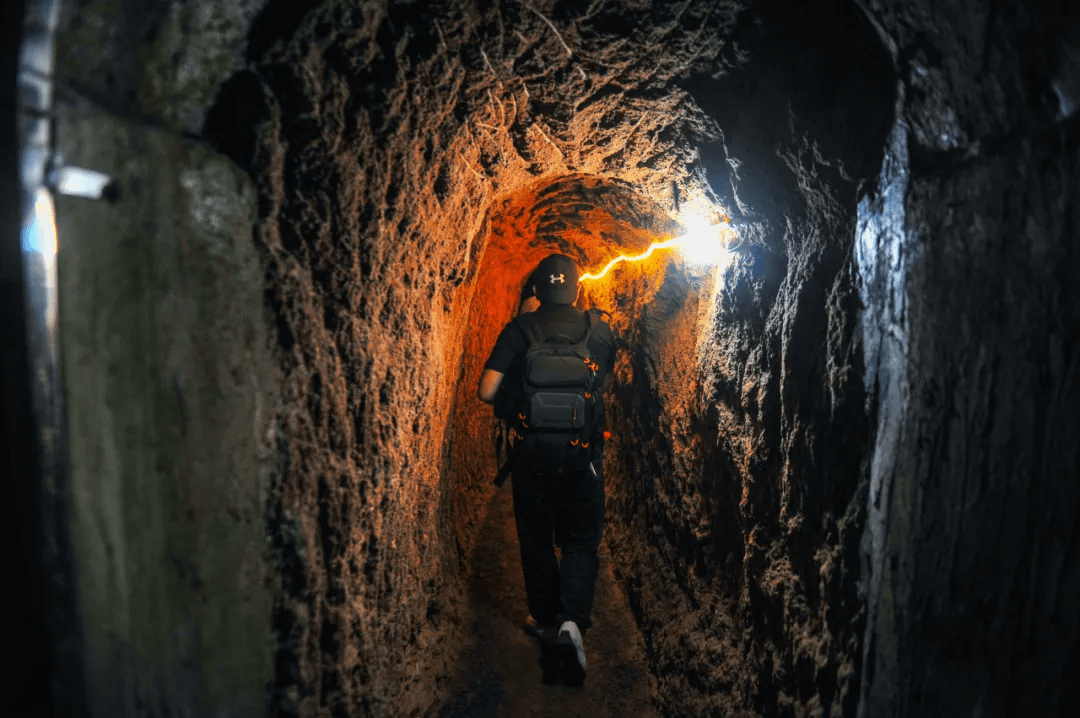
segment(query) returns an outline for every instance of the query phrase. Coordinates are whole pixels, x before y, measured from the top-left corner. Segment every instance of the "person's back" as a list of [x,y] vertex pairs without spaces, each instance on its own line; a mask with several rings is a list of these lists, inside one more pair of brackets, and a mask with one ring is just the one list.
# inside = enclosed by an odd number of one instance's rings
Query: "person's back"
[[514,457],[558,472],[586,468],[588,461],[601,457],[604,414],[601,394],[614,354],[614,341],[611,331],[598,312],[585,312],[565,304],[543,304],[535,312],[518,315],[510,324],[510,347],[498,347],[492,357],[498,362],[500,349],[512,352],[514,358],[508,369],[497,414],[505,419],[520,443]]
[[[503,328],[487,362],[478,390],[481,400],[502,405],[497,410],[506,419],[515,438],[511,457],[515,514],[533,630],[542,640],[559,630],[555,644],[565,659],[568,682],[581,683],[586,667],[581,631],[591,625],[591,612],[598,566],[597,552],[604,524],[604,490],[602,465],[604,414],[600,394],[615,363],[615,341],[610,328],[596,312],[583,312],[572,305],[577,293],[577,267],[569,257],[554,254],[542,261],[530,278],[540,305],[535,312],[518,315]],[[541,365],[538,356],[584,357],[560,364],[557,359]],[[562,565],[555,557],[553,538],[562,550]],[[581,360],[589,370],[583,375],[573,367]],[[586,407],[585,419],[579,419],[576,407]],[[526,356],[536,363],[531,375]],[[569,373],[558,376],[559,368]]]

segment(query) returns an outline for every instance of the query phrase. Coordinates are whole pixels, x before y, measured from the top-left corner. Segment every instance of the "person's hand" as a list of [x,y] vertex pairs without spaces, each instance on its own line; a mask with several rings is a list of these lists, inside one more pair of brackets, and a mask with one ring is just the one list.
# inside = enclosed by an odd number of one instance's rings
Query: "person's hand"
[[521,314],[536,311],[540,305],[539,300],[537,300],[535,296],[531,296],[524,299],[519,306],[518,314]]

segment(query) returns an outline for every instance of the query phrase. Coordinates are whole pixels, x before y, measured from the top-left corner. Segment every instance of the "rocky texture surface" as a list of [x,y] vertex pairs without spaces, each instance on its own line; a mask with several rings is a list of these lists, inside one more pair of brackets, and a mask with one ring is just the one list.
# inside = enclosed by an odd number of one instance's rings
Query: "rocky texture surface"
[[[543,209],[543,187],[568,174],[601,175],[668,198],[673,180],[690,196],[707,190],[693,173],[694,139],[714,129],[685,95],[664,86],[673,76],[695,66],[695,57],[676,52],[690,43],[703,65],[715,60],[729,11],[723,4],[710,15],[687,7],[679,17],[656,8],[655,27],[624,28],[633,42],[611,43],[618,8],[565,6],[549,25],[550,5],[504,7],[501,11],[464,6],[418,13],[406,6],[372,7],[363,13],[330,3],[304,17],[292,40],[265,41],[242,105],[262,108],[255,139],[249,128],[210,123],[223,148],[254,146],[251,157],[237,156],[251,168],[263,196],[259,236],[268,256],[269,278],[286,378],[282,449],[287,465],[271,530],[286,582],[279,618],[278,707],[287,714],[326,711],[404,715],[438,705],[448,695],[441,686],[457,674],[460,645],[471,640],[462,621],[461,572],[475,542],[494,460],[489,410],[473,398],[474,375],[488,348],[477,343],[508,319],[526,268],[578,222],[565,220],[536,239],[493,241],[502,198],[535,191],[537,206],[518,205],[532,217],[531,232],[560,214]],[[664,44],[674,51],[656,61]]]
[[134,126],[74,97],[57,104],[59,148],[72,163],[107,173],[121,183],[121,198],[114,204],[67,198],[58,200],[62,350],[70,437],[72,517],[86,672],[86,705],[92,715],[259,715],[267,709],[265,686],[272,678],[273,635],[270,626],[274,580],[267,567],[264,511],[275,465],[273,431],[278,389],[261,286],[262,268],[251,237],[254,193],[250,180],[226,158],[162,130]]
[[1074,711],[1068,677],[1080,670],[1075,604],[1080,592],[1080,557],[1075,519],[1080,503],[1075,479],[1080,473],[1077,366],[1080,349],[1077,285],[1080,257],[1077,246],[1080,128],[1054,90],[1070,72],[1080,17],[1067,2],[1024,7],[992,3],[978,22],[958,6],[922,3],[865,2],[894,55],[901,84],[896,128],[879,190],[860,209],[861,270],[866,286],[867,385],[878,389],[877,432],[867,543],[869,622],[861,715],[1065,715]]
[[[675,230],[684,211],[709,206],[753,221],[738,258],[712,273],[663,254],[589,289],[584,301],[611,310],[622,350],[609,407],[614,435],[608,453],[610,567],[641,628],[653,707],[661,715],[852,715],[861,696],[865,715],[1059,709],[1061,677],[1074,663],[1075,493],[1062,478],[1076,475],[1074,272],[1076,128],[1065,5],[972,7],[821,0],[801,5],[762,0],[741,13],[728,2],[345,3],[72,3],[63,18],[58,65],[68,91],[65,149],[79,162],[129,177],[120,205],[61,206],[62,243],[86,236],[88,226],[116,227],[62,248],[74,475],[84,489],[76,522],[88,662],[99,713],[253,714],[262,699],[274,715],[437,715],[471,707],[521,706],[498,695],[534,696],[499,670],[479,694],[466,678],[492,641],[470,623],[478,607],[497,602],[481,564],[510,565],[484,531],[506,497],[493,494],[495,424],[472,394],[479,368],[533,261],[557,247],[591,266]],[[235,614],[235,650],[208,654],[195,639]],[[254,187],[222,158],[177,135],[199,136],[246,172]],[[617,590],[597,610],[621,627]],[[1003,508],[1019,505],[1028,517],[1001,530]],[[599,645],[632,656],[637,639]],[[240,360],[255,386],[229,381]],[[118,646],[140,660],[102,659]],[[240,226],[255,216],[254,250]],[[131,516],[132,500],[162,507]],[[155,698],[166,683],[175,696],[148,709]],[[505,629],[510,612],[485,625]],[[1001,656],[983,673],[978,658]]]
[[[714,291],[670,274],[653,302],[638,313],[626,338],[631,359],[618,392],[617,470],[612,471],[613,547],[647,638],[663,715],[836,715],[853,713],[857,702],[862,616],[858,599],[859,551],[865,495],[859,485],[867,437],[855,316],[858,307],[851,261],[857,179],[877,170],[867,154],[884,138],[891,101],[887,58],[873,40],[871,27],[851,8],[824,3],[794,14],[779,4],[761,3],[749,11],[735,34],[750,57],[745,71],[711,82],[698,80],[691,89],[724,130],[723,153],[705,157],[714,184],[757,222],[742,257],[720,276]],[[822,83],[821,78],[841,74],[853,52],[866,57],[861,79],[847,84]],[[813,132],[814,144],[802,140],[802,130]]]

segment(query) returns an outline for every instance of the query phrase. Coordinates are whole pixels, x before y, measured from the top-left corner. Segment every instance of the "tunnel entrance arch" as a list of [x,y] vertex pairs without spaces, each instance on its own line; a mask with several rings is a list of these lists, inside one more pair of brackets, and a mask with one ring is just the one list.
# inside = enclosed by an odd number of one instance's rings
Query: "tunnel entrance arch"
[[[578,173],[539,181],[494,201],[478,245],[480,250],[463,340],[460,370],[447,438],[444,505],[468,603],[464,624],[502,626],[479,632],[467,665],[497,663],[495,648],[526,614],[524,602],[492,600],[521,582],[508,487],[499,492],[491,483],[498,469],[494,447],[498,424],[489,407],[476,398],[476,386],[485,361],[501,328],[517,312],[521,287],[536,263],[552,251],[572,256],[584,271],[595,271],[619,255],[639,255],[653,243],[681,233],[680,225],[663,206],[623,181]],[[611,434],[605,459],[609,511],[594,615],[600,615],[594,639],[609,643],[596,648],[599,656],[633,655],[628,644],[643,641],[624,590],[627,577],[614,578],[621,562],[615,551],[630,553],[645,550],[634,543],[649,539],[631,521],[642,512],[635,504],[652,493],[648,485],[656,473],[639,468],[701,461],[700,442],[690,438],[691,431],[675,436],[661,415],[677,400],[685,410],[675,411],[674,418],[690,427],[700,394],[701,378],[696,346],[708,320],[714,270],[688,265],[677,251],[658,251],[644,261],[624,264],[599,281],[584,283],[577,306],[608,310],[619,348],[614,384],[605,396]]]
[[[490,492],[490,483],[497,469],[494,447],[496,422],[489,409],[476,398],[476,386],[484,363],[502,326],[516,313],[519,294],[526,277],[540,259],[554,251],[572,256],[584,271],[602,266],[619,254],[638,254],[659,238],[678,232],[678,224],[660,205],[620,180],[580,174],[543,179],[496,200],[488,214],[463,343],[460,374],[448,438],[451,511],[461,554],[466,556],[473,542],[467,527],[475,525]],[[636,310],[653,300],[664,283],[672,257],[660,252],[655,257],[598,282],[584,284],[577,306],[601,308],[611,313],[611,323],[618,336],[633,333]]]

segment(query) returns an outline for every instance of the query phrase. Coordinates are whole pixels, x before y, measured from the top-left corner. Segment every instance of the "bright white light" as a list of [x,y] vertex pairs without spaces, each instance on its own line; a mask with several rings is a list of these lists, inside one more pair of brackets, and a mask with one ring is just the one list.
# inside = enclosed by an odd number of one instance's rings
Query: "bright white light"
[[676,247],[680,249],[685,260],[693,264],[725,268],[731,264],[735,253],[730,249],[738,245],[737,237],[727,221],[714,211],[712,221],[705,219],[703,214],[687,211],[680,216],[680,223],[687,233],[654,242],[642,253],[635,255],[621,255],[613,259],[601,270],[595,273],[580,274],[579,281],[595,281],[603,278],[611,269],[624,262],[640,262],[649,258],[655,251]]
[[111,180],[109,176],[99,172],[82,168],[65,166],[58,170],[56,182],[57,191],[63,195],[83,197],[89,199],[100,199],[105,188]]
[[54,341],[58,315],[56,262],[57,246],[57,233],[53,200],[50,192],[42,187],[37,190],[34,196],[34,208],[27,221],[23,224],[21,240],[25,268],[28,273],[28,298],[35,311],[43,311],[46,327],[49,331],[50,341]]
[[690,263],[708,265],[718,263],[725,252],[719,238],[716,227],[703,230],[695,230],[685,235],[680,243],[680,249],[684,258]]
[[711,221],[696,213],[687,212],[681,218],[681,223],[688,232],[680,238],[679,246],[685,260],[693,264],[710,265],[729,264],[732,254],[727,248],[730,243],[724,240],[731,238],[726,235],[733,232],[725,221]]

